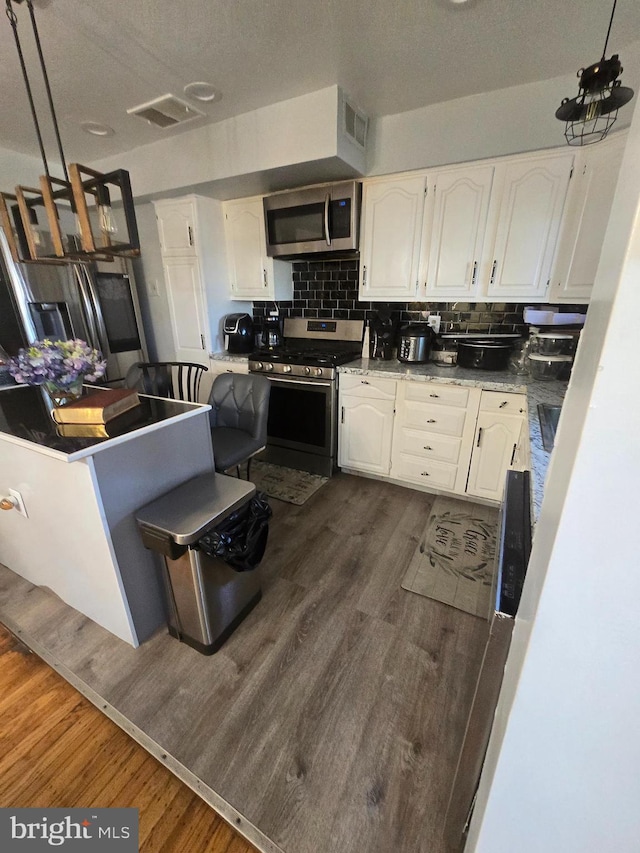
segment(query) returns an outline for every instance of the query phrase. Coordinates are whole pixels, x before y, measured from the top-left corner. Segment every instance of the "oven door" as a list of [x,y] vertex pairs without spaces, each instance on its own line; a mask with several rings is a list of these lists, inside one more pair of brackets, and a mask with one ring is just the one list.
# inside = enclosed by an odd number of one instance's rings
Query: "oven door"
[[268,446],[285,448],[326,457],[335,457],[336,439],[335,409],[336,401],[335,381],[310,381],[303,379],[268,376],[271,386],[268,423]]

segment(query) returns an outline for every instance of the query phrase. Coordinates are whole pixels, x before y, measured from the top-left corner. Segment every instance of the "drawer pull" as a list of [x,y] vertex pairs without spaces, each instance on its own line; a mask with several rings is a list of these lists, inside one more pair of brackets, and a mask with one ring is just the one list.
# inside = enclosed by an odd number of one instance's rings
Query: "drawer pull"
[[479,428],[478,432],[477,445],[475,446],[480,447],[482,433],[482,429],[484,428]]
[[508,405],[508,401],[504,401],[500,403],[499,406],[500,409]]
[[423,449],[427,451],[431,451],[434,449],[430,446],[424,446]]
[[513,465],[516,454],[517,448],[517,444],[514,444],[513,446],[513,450],[511,458],[510,465],[511,466]]
[[361,380],[361,384],[365,384],[366,385],[370,384],[368,380]]
[[437,422],[436,419],[427,419],[427,421],[425,422],[432,424]]
[[421,476],[429,476],[429,473],[425,471],[423,471],[422,473],[421,471]]
[[432,398],[439,398],[439,395],[434,393],[431,393],[429,396]]

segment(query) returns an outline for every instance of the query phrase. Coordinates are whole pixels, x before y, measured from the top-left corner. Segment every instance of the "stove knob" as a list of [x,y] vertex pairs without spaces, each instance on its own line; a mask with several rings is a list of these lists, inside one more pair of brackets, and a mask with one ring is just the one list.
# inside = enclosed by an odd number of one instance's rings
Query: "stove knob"
[[283,366],[283,372],[286,373],[290,373],[292,369],[291,365],[287,365],[289,364]]
[[264,366],[262,362],[257,362],[255,365],[255,369],[259,371],[264,369]]
[[315,371],[316,376],[321,377],[323,372],[322,369],[322,368],[316,368]]
[[311,368],[307,366],[305,367],[304,368],[304,374],[306,375],[310,375],[311,373]]
[[274,368],[274,366],[272,363],[268,363],[265,368],[267,372],[273,372]]

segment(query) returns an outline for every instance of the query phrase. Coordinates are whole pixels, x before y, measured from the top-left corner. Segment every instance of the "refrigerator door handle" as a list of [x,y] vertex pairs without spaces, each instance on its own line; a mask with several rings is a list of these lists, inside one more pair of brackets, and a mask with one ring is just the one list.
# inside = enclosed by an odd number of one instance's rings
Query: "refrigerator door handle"
[[105,359],[111,354],[108,345],[108,339],[97,292],[90,275],[83,266],[78,265],[74,269],[87,326],[93,339],[100,349]]

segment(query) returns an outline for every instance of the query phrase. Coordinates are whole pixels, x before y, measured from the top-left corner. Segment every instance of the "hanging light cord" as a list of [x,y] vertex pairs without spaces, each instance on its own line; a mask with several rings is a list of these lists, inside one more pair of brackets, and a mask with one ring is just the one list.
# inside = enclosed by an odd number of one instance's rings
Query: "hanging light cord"
[[[611,30],[612,24],[617,2],[617,0],[614,0],[611,15],[603,49],[602,60],[604,61],[606,57],[606,51]],[[31,0],[27,0],[30,6]]]
[[24,82],[29,102],[38,141],[41,156],[47,177],[50,177],[44,146],[34,102],[25,62],[18,33],[17,22],[17,18],[11,4],[11,0],[6,0],[6,13],[12,27],[14,35],[14,39],[19,58]]

